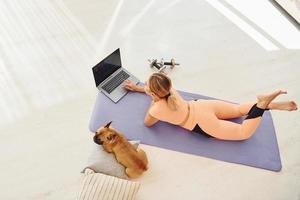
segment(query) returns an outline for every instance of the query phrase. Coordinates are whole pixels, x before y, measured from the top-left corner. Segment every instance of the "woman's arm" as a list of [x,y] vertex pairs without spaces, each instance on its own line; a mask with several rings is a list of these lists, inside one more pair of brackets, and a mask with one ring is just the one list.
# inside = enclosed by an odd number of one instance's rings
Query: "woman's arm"
[[136,85],[135,90],[135,91],[140,92],[145,92],[144,87]]
[[153,125],[159,121],[159,120],[153,117],[147,112],[147,113],[144,120],[144,124],[149,127]]
[[144,124],[149,127],[153,125],[159,121],[159,120],[155,118],[149,114],[149,110],[154,103],[152,100],[151,104],[148,109],[145,116],[144,120]]
[[[136,85],[132,82],[129,80],[125,80],[124,83],[124,87],[129,90],[132,91],[141,92],[145,92],[145,91],[144,87]],[[146,126],[150,126],[154,125],[158,120],[159,122],[159,120],[150,115],[149,112],[150,107],[155,103],[152,101],[150,106],[149,107],[147,111],[144,119],[144,123]]]
[[131,91],[140,92],[145,92],[144,87],[136,85],[131,81],[129,80],[125,80],[124,83],[124,87],[129,90]]

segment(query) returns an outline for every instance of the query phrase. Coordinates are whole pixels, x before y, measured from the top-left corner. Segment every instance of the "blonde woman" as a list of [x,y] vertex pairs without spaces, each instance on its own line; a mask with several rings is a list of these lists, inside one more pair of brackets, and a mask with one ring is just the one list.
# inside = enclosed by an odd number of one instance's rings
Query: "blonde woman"
[[[159,120],[183,127],[185,129],[219,139],[226,140],[244,140],[251,137],[260,123],[263,114],[265,110],[279,110],[292,111],[297,110],[297,105],[294,101],[274,102],[273,101],[276,97],[287,92],[279,90],[267,95],[258,95],[256,103],[236,104],[226,102],[218,100],[203,100],[201,99],[188,101],[184,100],[172,86],[171,78],[161,73],[153,73],[146,82],[144,87],[138,86],[127,80],[125,81],[124,86],[127,90],[138,92],[144,92],[153,98],[144,120],[145,126],[152,126]],[[242,124],[235,123],[225,120],[235,118],[242,116],[247,116]]]

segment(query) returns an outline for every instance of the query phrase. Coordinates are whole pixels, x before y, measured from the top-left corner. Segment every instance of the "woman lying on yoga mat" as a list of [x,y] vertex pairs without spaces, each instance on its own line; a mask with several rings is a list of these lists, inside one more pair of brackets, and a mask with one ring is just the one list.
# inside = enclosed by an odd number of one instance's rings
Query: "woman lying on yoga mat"
[[[267,95],[259,95],[257,98],[257,103],[237,104],[230,103],[218,100],[203,100],[201,99],[188,101],[184,100],[172,86],[170,78],[161,73],[153,73],[143,87],[133,84],[130,80],[125,81],[124,86],[128,90],[140,92],[144,92],[152,97],[152,102],[146,114],[144,121],[145,125],[151,126],[159,120],[171,123],[171,124],[178,125],[188,130],[219,139],[228,140],[244,140],[250,138],[260,123],[263,114],[265,110],[283,110],[290,111],[297,110],[297,105],[294,101],[272,102],[276,97],[287,92],[279,90]],[[225,120],[243,116],[247,116],[241,125],[240,124]]]

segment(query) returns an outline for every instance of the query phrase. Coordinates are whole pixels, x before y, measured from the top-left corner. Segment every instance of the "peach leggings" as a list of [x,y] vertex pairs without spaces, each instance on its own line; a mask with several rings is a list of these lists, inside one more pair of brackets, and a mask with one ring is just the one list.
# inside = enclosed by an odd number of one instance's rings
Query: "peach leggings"
[[209,135],[219,139],[228,140],[244,140],[250,138],[253,134],[259,125],[261,120],[261,116],[255,118],[249,119],[245,119],[242,124],[240,124],[225,120],[225,119],[229,119],[236,118],[247,115],[252,107],[254,106],[254,103],[240,104],[235,104],[217,100],[197,100],[197,112],[201,112],[197,116],[198,120],[198,124],[203,131]]

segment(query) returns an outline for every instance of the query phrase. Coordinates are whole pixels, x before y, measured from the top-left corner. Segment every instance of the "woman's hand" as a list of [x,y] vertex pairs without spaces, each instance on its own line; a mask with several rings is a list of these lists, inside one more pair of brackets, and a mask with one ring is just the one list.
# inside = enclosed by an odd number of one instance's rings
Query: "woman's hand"
[[128,80],[125,80],[123,84],[124,87],[128,90],[133,91],[137,91],[137,85],[135,85],[132,81]]

